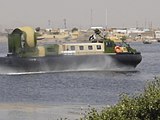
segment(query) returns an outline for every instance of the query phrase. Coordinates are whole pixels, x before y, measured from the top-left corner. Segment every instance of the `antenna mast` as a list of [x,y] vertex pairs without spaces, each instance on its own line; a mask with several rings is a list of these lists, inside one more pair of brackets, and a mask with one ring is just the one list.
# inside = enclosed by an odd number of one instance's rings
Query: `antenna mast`
[[67,22],[65,18],[64,20],[64,27],[66,30],[67,26]]
[[106,29],[108,26],[108,25],[107,21],[108,23],[107,18],[107,7],[106,9],[106,15],[105,20],[106,24],[105,22]]
[[52,21],[48,20],[48,25],[49,29],[51,26],[51,22]]

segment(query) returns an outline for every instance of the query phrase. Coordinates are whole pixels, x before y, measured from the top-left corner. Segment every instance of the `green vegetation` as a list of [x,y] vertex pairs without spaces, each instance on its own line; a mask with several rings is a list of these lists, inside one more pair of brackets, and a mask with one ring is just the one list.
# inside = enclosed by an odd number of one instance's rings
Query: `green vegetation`
[[95,109],[94,108],[89,111],[85,117],[80,120],[160,120],[160,78],[155,78],[155,80],[151,82],[149,82],[145,88],[143,93],[136,95],[133,96],[123,95],[120,97],[120,101],[115,105],[110,107],[102,108],[104,109],[100,112],[99,112]]

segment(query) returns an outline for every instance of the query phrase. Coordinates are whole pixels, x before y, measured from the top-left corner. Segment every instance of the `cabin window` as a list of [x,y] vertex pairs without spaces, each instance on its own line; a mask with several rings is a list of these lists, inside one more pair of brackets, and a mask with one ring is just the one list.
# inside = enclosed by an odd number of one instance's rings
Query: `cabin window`
[[84,50],[84,46],[79,46],[79,50]]
[[122,44],[121,42],[120,42],[116,42],[116,46],[120,46],[121,48]]
[[71,48],[70,46],[71,50],[75,50],[75,46],[71,46]]
[[88,50],[93,50],[93,47],[92,46],[88,46]]
[[109,47],[113,47],[114,45],[114,43],[110,41],[108,41],[107,43],[106,41],[106,46]]
[[99,50],[101,49],[101,45],[98,45],[96,46],[98,51]]

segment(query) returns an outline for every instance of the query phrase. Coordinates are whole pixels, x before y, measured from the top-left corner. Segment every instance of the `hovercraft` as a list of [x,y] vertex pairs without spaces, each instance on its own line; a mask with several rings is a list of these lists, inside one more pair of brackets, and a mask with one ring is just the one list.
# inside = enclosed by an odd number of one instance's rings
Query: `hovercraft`
[[44,45],[40,45],[42,46],[37,45],[37,39],[36,32],[30,27],[20,27],[22,28],[18,28],[14,29],[12,33],[8,35],[8,53],[6,57],[0,57],[0,67],[3,68],[8,68],[12,70],[14,70],[18,72],[27,72],[48,71],[71,70],[107,70],[111,68],[116,67],[121,68],[126,67],[130,68],[130,67],[134,68],[141,62],[142,58],[141,53],[130,47],[130,45],[124,42],[118,45],[113,41],[101,36],[99,30],[95,30],[95,34],[100,36],[101,40],[94,41],[86,43],[76,43],[78,42],[70,43],[55,43]]

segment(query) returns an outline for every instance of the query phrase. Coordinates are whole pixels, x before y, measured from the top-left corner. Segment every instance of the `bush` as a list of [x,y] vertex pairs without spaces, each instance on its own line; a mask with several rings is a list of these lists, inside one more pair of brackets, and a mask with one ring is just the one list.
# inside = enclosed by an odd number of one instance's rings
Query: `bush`
[[123,95],[120,97],[120,101],[114,106],[103,108],[104,109],[100,112],[99,112],[95,109],[94,108],[89,111],[85,117],[80,120],[160,120],[160,78],[155,78],[155,80],[151,82],[149,82],[145,88],[143,93],[136,95],[133,96]]

